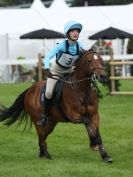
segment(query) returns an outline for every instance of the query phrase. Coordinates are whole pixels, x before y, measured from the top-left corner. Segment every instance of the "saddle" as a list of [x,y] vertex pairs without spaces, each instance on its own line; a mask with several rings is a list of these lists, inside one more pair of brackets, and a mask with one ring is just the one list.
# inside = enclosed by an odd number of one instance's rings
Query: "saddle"
[[[57,81],[53,95],[52,100],[54,105],[55,104],[59,104],[60,102],[62,90],[63,84],[63,82],[59,81]],[[41,89],[40,100],[41,105],[44,106],[44,102],[45,96],[44,97],[46,89],[46,88],[45,84]]]
[[[62,94],[63,82],[61,81],[57,81],[54,91],[52,99],[52,103],[55,107],[56,105],[56,107],[60,113],[61,113],[63,118],[68,122],[70,122],[69,118],[65,115],[60,105],[61,96]],[[45,100],[44,102],[45,96],[46,86],[45,85],[41,88],[40,101],[41,105],[44,106]]]

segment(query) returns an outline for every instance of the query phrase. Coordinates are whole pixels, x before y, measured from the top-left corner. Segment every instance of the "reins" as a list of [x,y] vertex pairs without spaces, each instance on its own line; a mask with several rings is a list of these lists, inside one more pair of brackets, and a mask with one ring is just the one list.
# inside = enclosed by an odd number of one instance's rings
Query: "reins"
[[73,81],[75,80],[71,81],[67,81],[63,79],[59,78],[57,78],[53,77],[54,76],[59,76],[57,75],[52,75],[52,76],[52,78],[50,78],[58,81],[60,81],[65,83],[72,84],[82,82],[88,80],[90,80],[94,82],[95,80],[96,82],[96,77],[94,73],[91,77],[89,77],[79,80],[77,80]]
[[[98,87],[96,81],[96,77],[94,73],[91,77],[87,77],[87,78],[75,81],[67,81],[63,79],[59,78],[52,77],[52,79],[66,83],[71,84],[73,84],[85,81],[86,80],[91,80],[92,82],[92,83],[91,87],[96,89],[96,90],[98,97],[102,98],[102,96],[101,92]],[[56,76],[58,75],[54,75],[52,76]]]

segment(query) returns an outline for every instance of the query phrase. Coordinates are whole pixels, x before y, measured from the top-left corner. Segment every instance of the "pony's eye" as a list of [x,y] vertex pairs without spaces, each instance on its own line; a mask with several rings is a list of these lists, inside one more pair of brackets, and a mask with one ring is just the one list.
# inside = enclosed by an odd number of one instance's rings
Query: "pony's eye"
[[86,60],[86,63],[89,64],[91,63],[91,60],[87,59],[89,60]]
[[103,66],[101,67],[105,67],[105,63],[103,61],[101,65]]

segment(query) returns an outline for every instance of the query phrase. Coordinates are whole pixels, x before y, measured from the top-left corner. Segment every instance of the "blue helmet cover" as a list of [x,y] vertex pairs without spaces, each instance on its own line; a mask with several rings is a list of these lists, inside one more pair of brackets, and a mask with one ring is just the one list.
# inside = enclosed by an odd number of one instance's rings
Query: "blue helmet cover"
[[79,23],[75,21],[70,21],[66,23],[64,27],[64,34],[67,35],[68,31],[75,29],[79,29],[81,32],[82,28],[82,25]]

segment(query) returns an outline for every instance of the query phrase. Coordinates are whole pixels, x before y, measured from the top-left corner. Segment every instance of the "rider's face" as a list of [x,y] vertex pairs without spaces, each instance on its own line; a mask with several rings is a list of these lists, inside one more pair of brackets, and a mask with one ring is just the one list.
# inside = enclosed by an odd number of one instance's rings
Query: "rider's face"
[[79,36],[79,32],[80,32],[78,29],[74,29],[70,31],[69,34],[69,38],[74,41],[78,40]]

